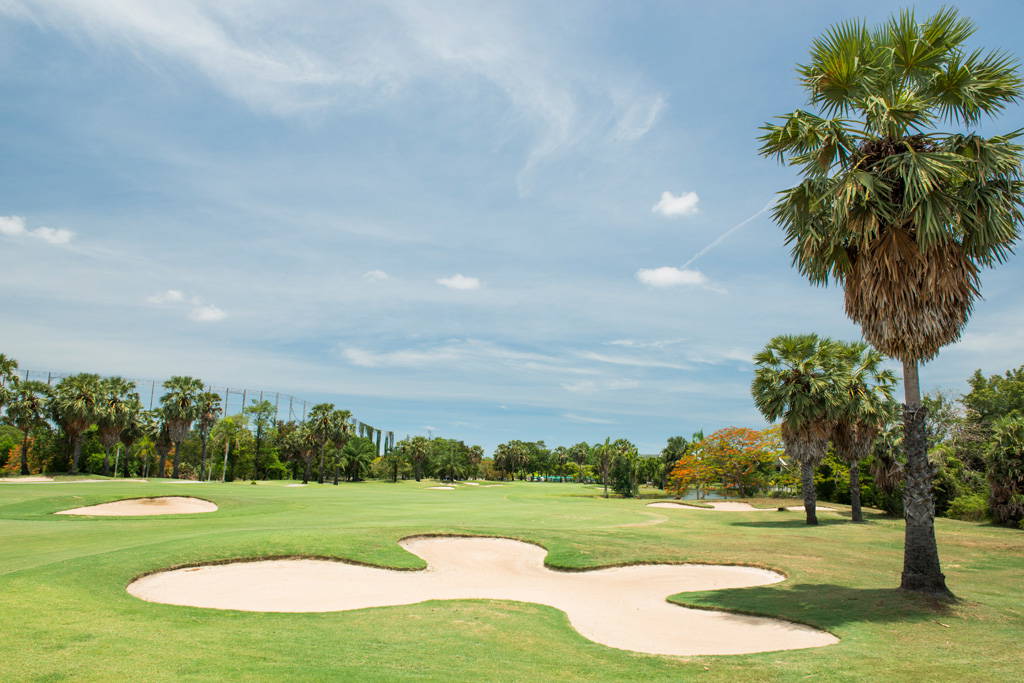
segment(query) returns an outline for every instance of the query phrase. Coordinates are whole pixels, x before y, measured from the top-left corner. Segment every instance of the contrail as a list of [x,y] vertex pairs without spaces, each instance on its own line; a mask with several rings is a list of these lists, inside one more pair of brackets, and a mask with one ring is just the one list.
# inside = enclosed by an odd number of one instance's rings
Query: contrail
[[772,198],[764,207],[746,219],[730,228],[702,249],[685,263],[681,268],[684,270],[693,263],[718,245],[732,234],[756,218],[764,213],[775,204],[776,200]]

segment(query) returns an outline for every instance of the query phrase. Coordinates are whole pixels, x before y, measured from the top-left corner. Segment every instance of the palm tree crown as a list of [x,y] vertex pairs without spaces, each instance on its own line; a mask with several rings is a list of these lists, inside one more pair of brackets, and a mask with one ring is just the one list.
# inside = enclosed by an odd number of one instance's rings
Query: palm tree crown
[[884,353],[901,360],[926,360],[959,337],[979,291],[979,268],[1001,262],[1010,254],[1022,216],[1022,147],[1015,142],[1024,130],[987,138],[968,131],[938,132],[932,129],[941,123],[970,127],[1020,98],[1023,84],[1016,61],[1003,52],[969,51],[963,46],[976,27],[952,9],[944,9],[920,24],[909,10],[873,30],[860,20],[838,24],[813,43],[809,63],[797,68],[814,112],[799,109],[763,127],[761,153],[799,167],[805,180],[782,194],[774,209],[775,220],[785,229],[795,266],[815,284],[827,284],[830,278],[844,284],[846,313],[862,326],[866,340]]

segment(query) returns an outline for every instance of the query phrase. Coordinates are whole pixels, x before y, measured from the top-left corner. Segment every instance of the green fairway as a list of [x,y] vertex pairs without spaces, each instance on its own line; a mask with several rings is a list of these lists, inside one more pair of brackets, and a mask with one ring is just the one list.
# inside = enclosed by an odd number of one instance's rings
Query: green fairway
[[[0,485],[0,623],[4,623],[0,680],[91,680],[409,678],[438,679],[648,679],[875,680],[884,669],[886,680],[1011,680],[1021,671],[1020,634],[1024,628],[1024,532],[940,518],[937,527],[947,580],[962,601],[947,607],[896,591],[902,559],[903,522],[867,513],[868,524],[848,524],[844,513],[820,512],[821,527],[805,527],[802,513],[767,511],[729,513],[644,507],[651,499],[602,499],[598,488],[569,484],[514,483],[498,488],[459,486],[453,491],[427,490],[437,482],[368,483],[287,488],[285,482],[189,484],[115,482]],[[781,617],[827,629],[842,641],[825,648],[736,656],[676,658],[644,655],[608,648],[581,637],[558,610],[533,604],[469,600],[318,614],[267,614],[208,610],[148,603],[127,595],[124,587],[137,575],[167,567],[216,560],[270,556],[328,556],[388,567],[419,568],[423,561],[396,545],[399,538],[426,533],[497,535],[533,541],[547,547],[549,566],[573,569],[625,563],[664,561],[760,565],[784,572],[789,580],[769,586],[678,595],[676,602]],[[209,514],[117,519],[55,516],[55,511],[119,499],[160,495],[195,496],[216,502],[220,510]],[[781,501],[753,500],[754,505],[776,507]]]

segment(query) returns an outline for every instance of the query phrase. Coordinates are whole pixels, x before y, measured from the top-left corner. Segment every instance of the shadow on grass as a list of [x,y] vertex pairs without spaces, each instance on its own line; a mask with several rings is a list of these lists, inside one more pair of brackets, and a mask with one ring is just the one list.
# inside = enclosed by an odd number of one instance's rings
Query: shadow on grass
[[[798,518],[793,518],[757,521],[731,522],[732,526],[750,527],[759,528],[778,528],[783,529],[806,528],[814,528],[816,525],[807,525],[802,512]],[[819,516],[818,522],[818,526],[827,526],[852,524],[848,518],[831,519]]]
[[887,589],[857,588],[831,584],[798,584],[783,588],[766,586],[739,590],[733,589],[682,594],[671,601],[687,606],[711,609],[715,608],[762,616],[779,617],[827,629],[858,622],[913,622],[932,621],[953,615],[954,602],[912,593],[895,588]]

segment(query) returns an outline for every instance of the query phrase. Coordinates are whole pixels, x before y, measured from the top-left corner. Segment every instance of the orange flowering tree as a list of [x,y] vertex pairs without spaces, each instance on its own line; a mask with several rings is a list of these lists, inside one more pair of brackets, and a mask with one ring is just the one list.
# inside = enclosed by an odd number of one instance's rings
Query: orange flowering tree
[[680,498],[692,488],[700,490],[715,488],[740,496],[749,496],[764,486],[775,473],[778,460],[783,451],[777,428],[761,431],[740,427],[729,427],[717,431],[692,446],[686,454],[675,463],[669,475],[665,491]]

